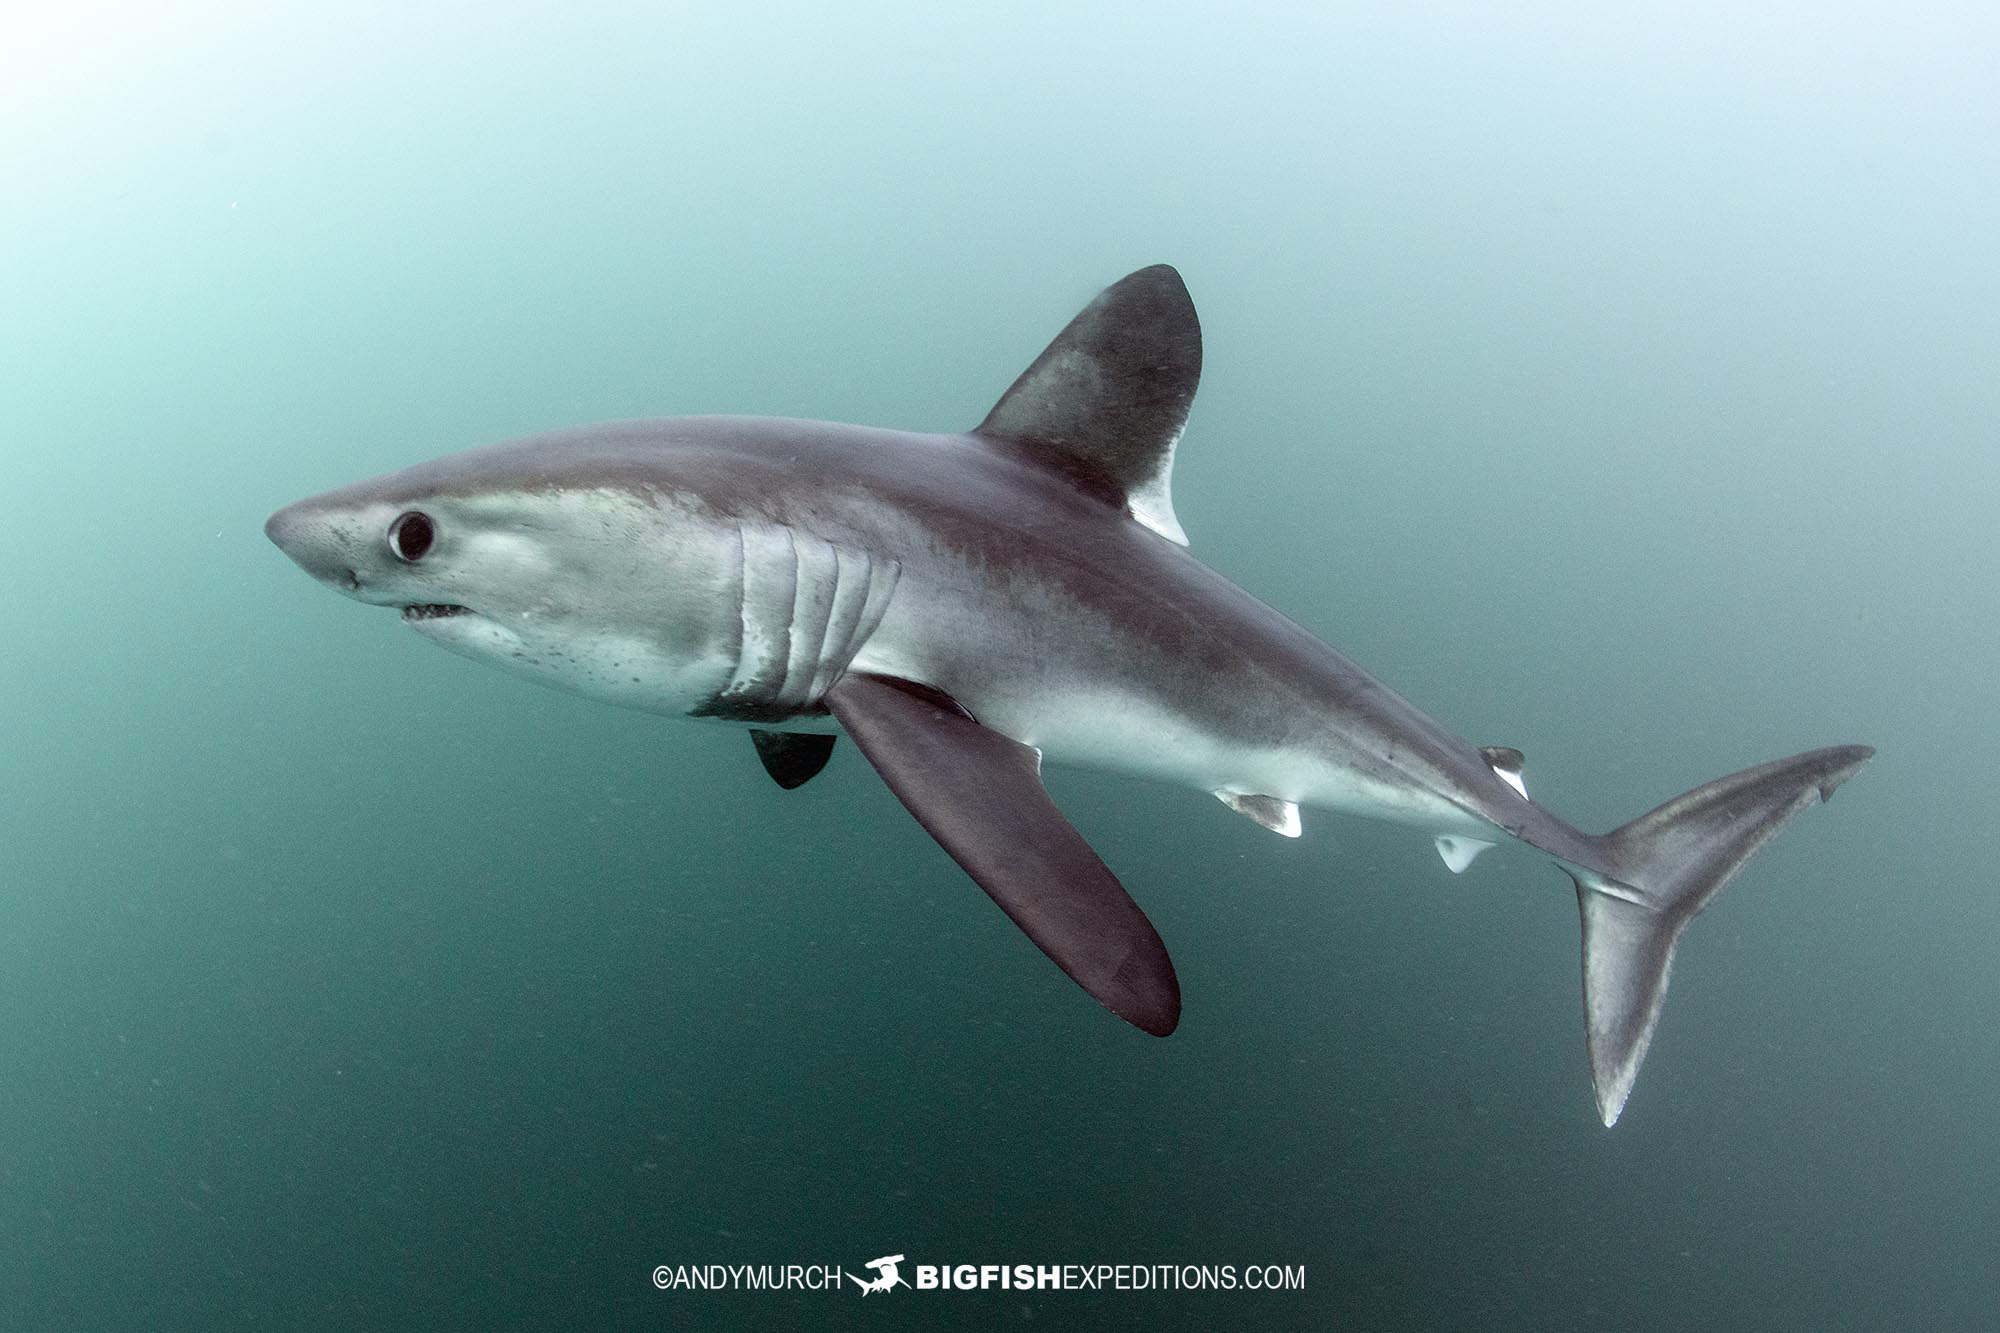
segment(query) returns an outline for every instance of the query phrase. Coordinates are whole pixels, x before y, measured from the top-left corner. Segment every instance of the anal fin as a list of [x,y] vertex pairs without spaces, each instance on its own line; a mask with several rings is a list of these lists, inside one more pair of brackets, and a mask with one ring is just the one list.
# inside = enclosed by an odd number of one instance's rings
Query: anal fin
[[1295,803],[1266,795],[1218,790],[1214,794],[1224,805],[1267,829],[1290,838],[1300,838],[1302,830],[1299,808]]
[[1479,854],[1495,845],[1491,842],[1458,835],[1439,835],[1435,840],[1437,850],[1449,870],[1455,874],[1462,873]]

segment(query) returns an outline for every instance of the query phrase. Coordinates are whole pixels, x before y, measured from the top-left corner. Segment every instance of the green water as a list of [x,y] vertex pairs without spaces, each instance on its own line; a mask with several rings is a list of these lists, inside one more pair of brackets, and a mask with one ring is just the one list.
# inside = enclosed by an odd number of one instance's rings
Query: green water
[[[0,1328],[23,1330],[744,1327],[1979,1328],[2000,1303],[1989,1261],[2000,1189],[1993,624],[2000,366],[2000,27],[1983,7],[1514,6],[1026,6],[277,8],[194,1],[17,15],[0,50],[0,791]],[[1585,1068],[1570,887],[1547,865],[1497,854],[1454,879],[1418,832],[1310,813],[1302,842],[1275,839],[1202,794],[1059,770],[1050,785],[1174,948],[1187,1018],[1168,1042],[1140,1036],[1085,999],[950,865],[847,746],[809,788],[778,792],[738,732],[618,712],[463,662],[304,579],[258,530],[284,501],[460,447],[578,421],[713,410],[812,416],[927,429],[971,424],[1085,298],[1129,269],[1163,259],[1184,272],[1206,326],[1207,369],[1174,488],[1197,554],[1357,658],[1472,741],[1521,747],[1537,799],[1595,830],[1724,771],[1825,743],[1875,743],[1875,764],[1766,851],[1689,932],[1659,1037],[1617,1130],[1597,1125]],[[924,1263],[1304,1264],[1299,1292],[655,1292],[656,1264],[862,1263],[890,1252]]]

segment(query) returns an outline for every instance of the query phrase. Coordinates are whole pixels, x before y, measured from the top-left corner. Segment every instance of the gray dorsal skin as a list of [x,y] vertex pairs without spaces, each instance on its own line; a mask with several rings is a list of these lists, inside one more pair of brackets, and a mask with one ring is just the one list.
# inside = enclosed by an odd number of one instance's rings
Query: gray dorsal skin
[[1177,978],[1163,942],[1141,910],[1048,797],[1040,778],[1040,757],[1033,749],[981,726],[953,701],[907,682],[850,673],[827,694],[827,705],[888,785],[928,832],[1058,966],[1109,1010],[1152,1035],[1168,1036],[1179,1022],[1181,1000]]
[[819,774],[828,762],[837,737],[822,734],[781,732],[752,728],[750,734],[756,754],[767,772],[780,788],[787,790],[796,789]]
[[1170,477],[1175,448],[1184,428],[1200,378],[1202,349],[1198,317],[1179,273],[1166,264],[1137,271],[1101,293],[1057,336],[992,409],[975,433],[1018,450],[1072,478],[1081,487],[1129,510],[1135,518],[1179,544],[1188,543],[1171,504]]
[[441,646],[610,703],[781,734],[758,749],[781,784],[818,771],[808,734],[847,730],[920,821],[1085,989],[1149,1032],[1169,1029],[1179,1006],[1164,948],[1122,888],[1047,802],[1035,759],[1109,769],[1210,793],[1263,826],[1294,834],[1301,805],[1396,821],[1433,838],[1446,867],[1463,872],[1485,848],[1511,841],[1545,852],[1575,879],[1582,911],[1587,1047],[1604,1123],[1621,1113],[1659,1017],[1674,949],[1688,923],[1766,838],[1857,770],[1872,752],[1856,745],[1816,750],[1706,784],[1607,836],[1584,833],[1528,797],[1515,749],[1468,744],[1333,648],[1200,563],[1185,549],[1170,497],[1170,467],[1201,369],[1200,330],[1180,276],[1164,265],[1139,270],[1090,302],[972,432],[925,434],[768,417],[695,417],[582,426],[453,455],[297,502],[268,520],[270,538],[320,582],[361,602],[401,609],[406,626]]

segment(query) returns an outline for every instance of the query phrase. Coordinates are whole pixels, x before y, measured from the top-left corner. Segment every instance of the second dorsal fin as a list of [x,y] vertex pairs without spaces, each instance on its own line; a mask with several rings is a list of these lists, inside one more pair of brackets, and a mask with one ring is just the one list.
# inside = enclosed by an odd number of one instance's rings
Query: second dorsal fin
[[1485,746],[1480,748],[1480,754],[1493,771],[1525,799],[1528,795],[1522,775],[1525,760],[1521,751],[1513,747]]
[[1172,459],[1200,378],[1201,332],[1191,299],[1176,269],[1162,263],[1138,271],[1106,289],[1077,315],[1002,397],[975,432],[1057,470],[1085,489],[1127,510],[1133,518],[1176,543],[1188,544],[1170,501]]

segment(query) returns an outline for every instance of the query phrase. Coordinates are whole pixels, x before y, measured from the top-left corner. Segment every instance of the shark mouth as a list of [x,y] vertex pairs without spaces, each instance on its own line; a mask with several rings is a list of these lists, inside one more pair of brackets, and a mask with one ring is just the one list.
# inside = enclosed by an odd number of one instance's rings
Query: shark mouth
[[469,613],[469,608],[460,605],[448,604],[414,604],[404,606],[401,613],[405,623],[447,618]]

